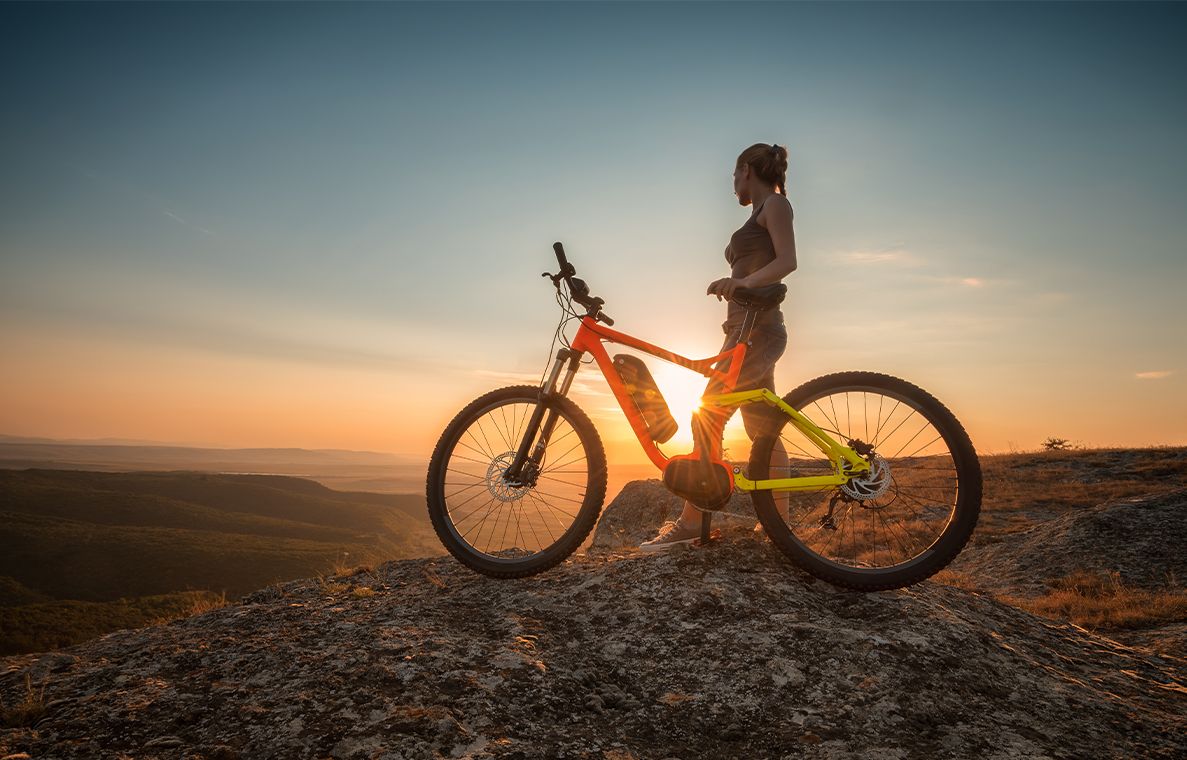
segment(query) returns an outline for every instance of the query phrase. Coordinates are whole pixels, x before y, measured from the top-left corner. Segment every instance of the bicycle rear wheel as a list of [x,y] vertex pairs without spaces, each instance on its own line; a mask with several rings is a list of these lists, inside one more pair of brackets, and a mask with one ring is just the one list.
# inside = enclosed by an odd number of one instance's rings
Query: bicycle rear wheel
[[581,545],[595,524],[605,498],[607,470],[603,444],[588,417],[567,397],[553,396],[546,409],[557,413],[557,421],[545,449],[538,475],[530,486],[510,485],[501,478],[516,454],[538,402],[540,390],[537,386],[512,386],[489,392],[467,405],[446,427],[432,455],[426,481],[428,512],[435,531],[447,550],[466,566],[485,575],[502,578],[523,577],[539,573],[560,563]]
[[[927,578],[949,564],[967,543],[978,520],[982,493],[982,479],[978,458],[965,430],[947,408],[927,392],[904,380],[872,372],[843,372],[814,379],[787,394],[783,400],[837,440],[858,450],[872,465],[871,471],[843,486],[817,492],[751,492],[756,512],[769,537],[793,562],[811,574],[836,585],[859,590],[879,590],[904,587]],[[790,418],[783,415],[772,433],[755,441],[749,465],[749,477],[754,480],[832,474],[832,463],[791,424]]]

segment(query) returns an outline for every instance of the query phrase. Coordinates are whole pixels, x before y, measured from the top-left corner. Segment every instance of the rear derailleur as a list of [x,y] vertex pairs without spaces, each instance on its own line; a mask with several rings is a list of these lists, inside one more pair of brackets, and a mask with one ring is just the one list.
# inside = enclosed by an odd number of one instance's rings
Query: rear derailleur
[[856,503],[857,500],[851,497],[843,491],[838,490],[830,497],[827,514],[821,518],[820,523],[822,527],[829,530],[836,531],[838,528],[834,518],[834,512],[838,502],[849,503]]

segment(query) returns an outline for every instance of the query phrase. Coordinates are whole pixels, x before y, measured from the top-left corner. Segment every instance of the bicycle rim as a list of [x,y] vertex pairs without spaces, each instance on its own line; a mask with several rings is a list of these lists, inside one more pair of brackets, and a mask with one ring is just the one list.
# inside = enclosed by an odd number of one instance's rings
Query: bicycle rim
[[542,459],[539,477],[533,486],[514,487],[503,482],[502,475],[514,457],[537,401],[532,398],[499,399],[474,411],[456,433],[444,459],[442,491],[446,527],[460,546],[483,560],[516,564],[565,542],[570,532],[579,529],[578,518],[593,480],[587,447],[574,423],[561,410]]
[[[848,485],[815,492],[770,493],[774,504],[799,550],[818,562],[849,575],[886,575],[933,563],[937,547],[956,517],[961,495],[962,429],[957,435],[954,419],[937,411],[943,407],[921,391],[900,390],[873,384],[853,383],[826,388],[797,400],[796,408],[837,441],[849,445],[870,444],[871,473],[851,480]],[[833,474],[833,464],[788,421],[780,430],[777,437],[788,457],[781,462],[778,448],[773,445],[768,462],[770,478]]]

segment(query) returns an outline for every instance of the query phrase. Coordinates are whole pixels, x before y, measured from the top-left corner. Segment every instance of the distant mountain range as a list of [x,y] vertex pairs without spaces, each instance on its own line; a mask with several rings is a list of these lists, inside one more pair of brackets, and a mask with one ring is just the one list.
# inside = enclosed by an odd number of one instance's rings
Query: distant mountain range
[[173,449],[189,449],[199,451],[238,452],[307,452],[321,454],[392,458],[409,461],[419,458],[415,456],[385,452],[364,451],[344,449],[307,449],[296,447],[266,447],[244,448],[223,447],[174,442],[136,439],[110,438],[112,437],[88,439],[71,438],[61,439],[0,434],[0,444],[43,444],[89,446],[128,446]]
[[61,440],[0,435],[0,469],[44,468],[113,471],[191,470],[208,472],[273,474],[306,477],[337,489],[393,493],[423,492],[427,460],[414,456],[380,452],[333,449],[269,448],[213,448],[171,445],[155,442],[136,442],[105,439],[98,441]]

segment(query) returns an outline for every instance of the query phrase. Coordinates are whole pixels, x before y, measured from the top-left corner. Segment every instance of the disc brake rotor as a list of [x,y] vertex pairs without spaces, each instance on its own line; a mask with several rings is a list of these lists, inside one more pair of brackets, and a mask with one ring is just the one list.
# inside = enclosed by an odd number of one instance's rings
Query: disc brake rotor
[[516,455],[516,451],[508,451],[495,457],[488,468],[486,475],[486,483],[488,490],[495,499],[504,502],[512,502],[524,499],[529,489],[519,486],[513,486],[504,480],[503,475],[510,466]]
[[883,495],[889,488],[892,482],[889,464],[881,454],[874,454],[869,460],[871,469],[866,473],[856,476],[840,487],[845,494],[858,501],[868,501]]

